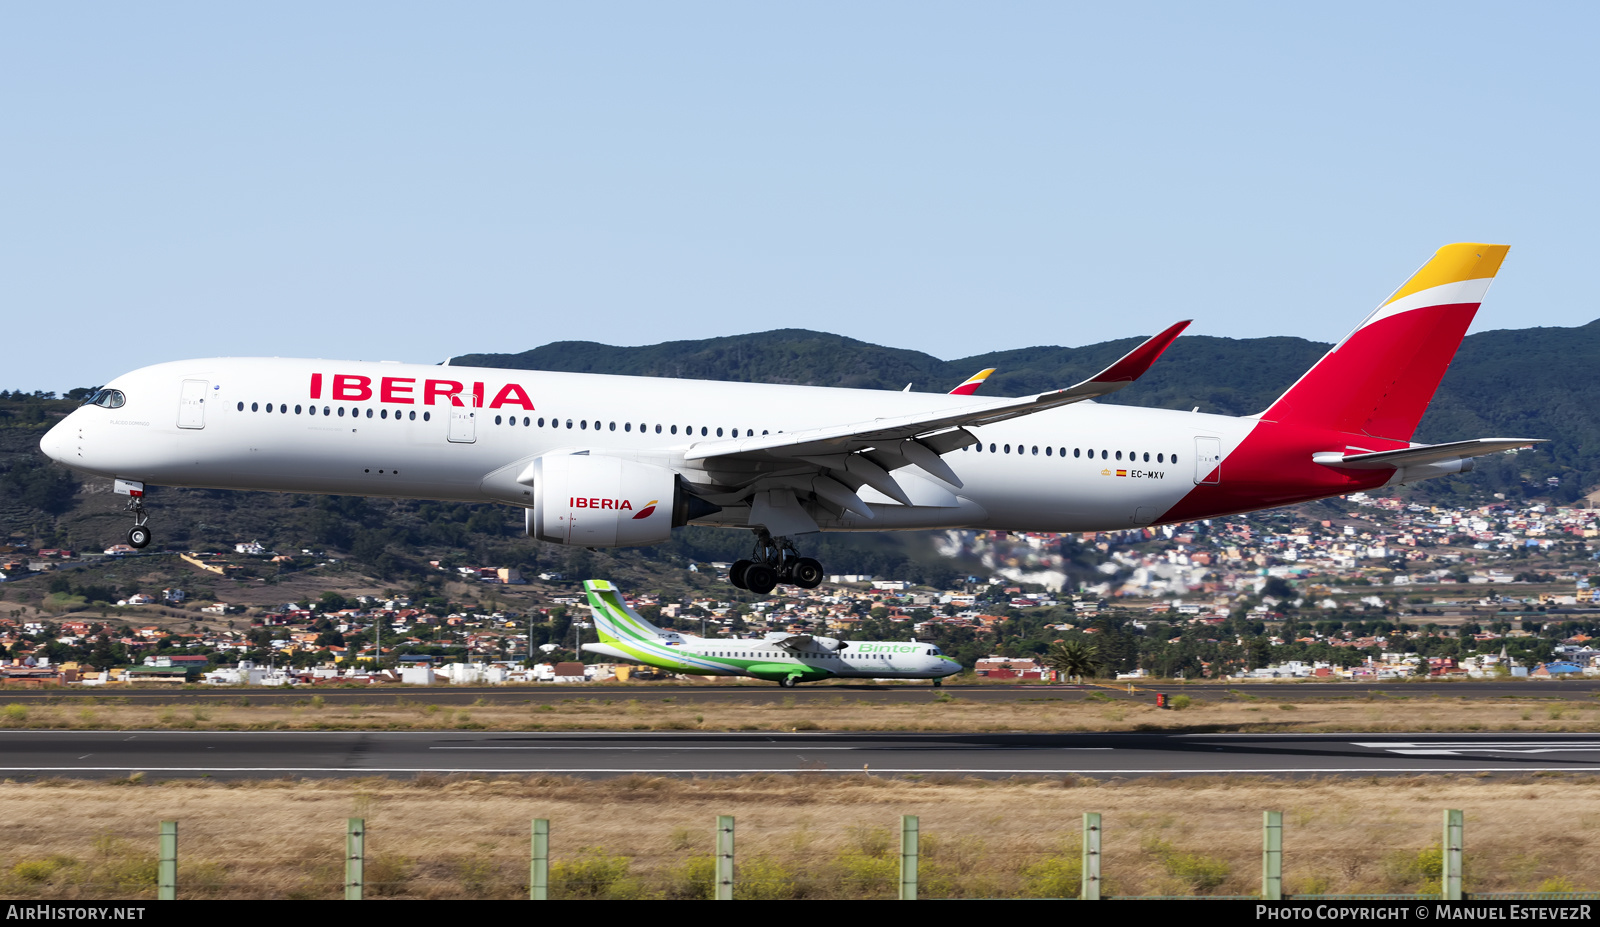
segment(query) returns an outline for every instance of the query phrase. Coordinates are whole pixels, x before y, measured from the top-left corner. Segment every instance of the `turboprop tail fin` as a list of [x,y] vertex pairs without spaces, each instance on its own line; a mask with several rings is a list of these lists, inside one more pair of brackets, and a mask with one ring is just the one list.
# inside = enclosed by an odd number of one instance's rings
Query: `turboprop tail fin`
[[591,614],[602,643],[631,643],[642,640],[656,641],[663,637],[663,631],[640,616],[624,602],[619,591],[608,580],[589,580],[584,583]]
[[1311,426],[1409,442],[1509,248],[1498,244],[1458,243],[1445,246],[1259,417],[1265,420]]

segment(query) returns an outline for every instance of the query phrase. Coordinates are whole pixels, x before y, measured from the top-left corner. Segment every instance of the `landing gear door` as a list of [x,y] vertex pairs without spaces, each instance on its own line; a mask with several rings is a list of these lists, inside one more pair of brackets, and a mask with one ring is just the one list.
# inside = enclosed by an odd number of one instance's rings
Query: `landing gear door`
[[178,427],[184,429],[203,429],[206,394],[209,390],[209,381],[203,380],[186,379],[182,382],[178,420]]
[[1195,445],[1196,464],[1194,480],[1195,484],[1220,484],[1221,445],[1220,438],[1195,436]]
[[450,413],[448,441],[452,443],[475,443],[475,418],[477,409],[469,407],[451,407]]

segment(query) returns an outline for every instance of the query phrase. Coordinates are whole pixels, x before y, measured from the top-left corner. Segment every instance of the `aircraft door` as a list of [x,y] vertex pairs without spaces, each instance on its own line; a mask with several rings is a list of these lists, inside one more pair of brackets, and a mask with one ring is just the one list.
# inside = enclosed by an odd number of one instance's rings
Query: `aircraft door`
[[1194,480],[1195,484],[1220,484],[1221,445],[1220,438],[1213,437],[1195,436],[1195,451],[1196,463]]
[[475,443],[475,420],[477,409],[470,407],[451,407],[450,412],[448,441],[452,443]]
[[204,429],[204,404],[210,381],[204,380],[185,379],[182,383],[177,427],[184,429]]

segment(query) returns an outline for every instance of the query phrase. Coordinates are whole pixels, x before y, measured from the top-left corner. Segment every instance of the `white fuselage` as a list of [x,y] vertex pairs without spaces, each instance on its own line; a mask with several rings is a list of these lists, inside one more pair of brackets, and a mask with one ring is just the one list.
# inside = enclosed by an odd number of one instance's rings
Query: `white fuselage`
[[[730,465],[684,460],[689,448],[730,434],[762,435],[971,405],[976,398],[934,394],[387,363],[261,358],[218,358],[154,365],[123,375],[105,386],[126,396],[121,408],[80,407],[48,433],[41,446],[52,458],[84,472],[166,486],[368,495],[528,505],[527,487],[509,478],[534,458],[555,451],[585,450],[675,469],[694,482],[727,482]],[[874,530],[957,527],[1053,531],[1105,530],[1154,523],[1203,480],[1212,463],[1197,465],[1197,447],[1224,458],[1261,423],[1248,419],[1084,402],[970,430],[982,443],[944,455],[963,483],[958,487],[911,467],[895,474],[913,504],[907,507],[863,485],[859,491],[875,518],[817,510],[822,530]],[[733,504],[695,524],[745,525],[749,506]]]

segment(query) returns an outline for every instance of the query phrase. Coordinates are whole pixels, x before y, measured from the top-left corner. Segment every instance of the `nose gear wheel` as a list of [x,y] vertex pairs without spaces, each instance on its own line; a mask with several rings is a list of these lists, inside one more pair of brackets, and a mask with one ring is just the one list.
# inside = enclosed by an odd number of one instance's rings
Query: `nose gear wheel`
[[147,527],[148,517],[147,512],[143,504],[142,496],[133,496],[126,505],[125,511],[134,514],[135,524],[129,531],[127,536],[129,545],[136,549],[142,549],[148,546],[152,538],[152,531]]

